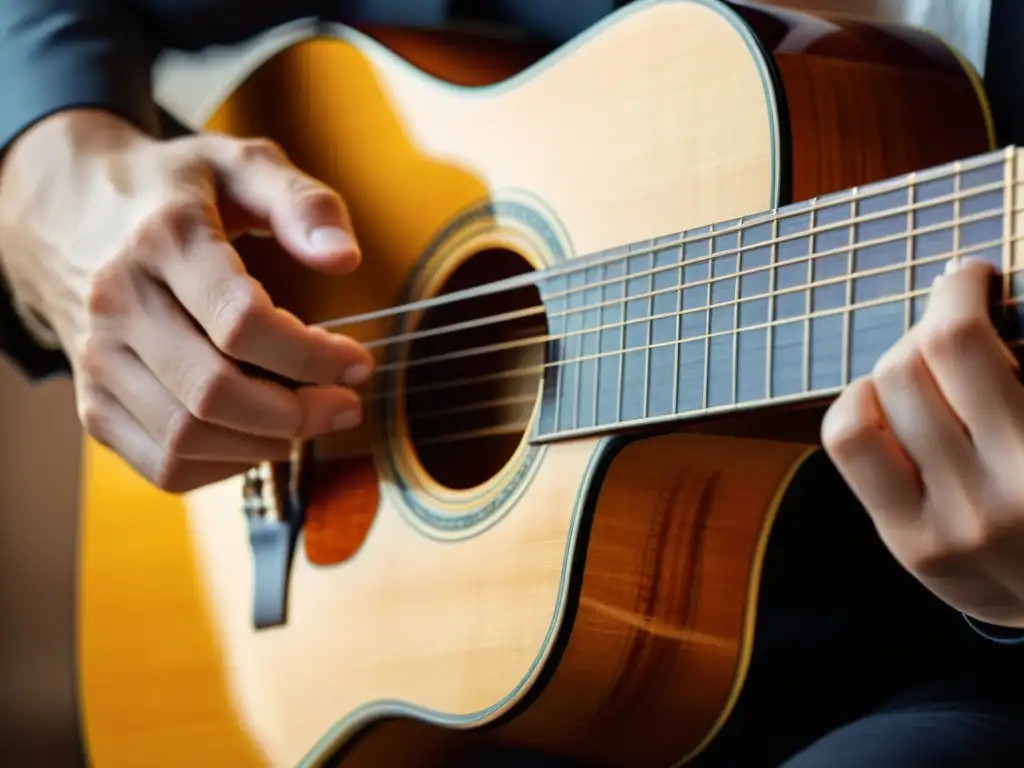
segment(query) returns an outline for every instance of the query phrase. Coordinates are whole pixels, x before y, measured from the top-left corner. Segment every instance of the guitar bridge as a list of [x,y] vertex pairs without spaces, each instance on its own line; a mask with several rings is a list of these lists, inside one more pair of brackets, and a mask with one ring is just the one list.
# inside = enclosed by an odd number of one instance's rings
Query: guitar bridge
[[243,511],[247,519],[253,562],[253,624],[255,629],[264,629],[282,625],[286,622],[290,575],[295,546],[304,516],[305,506],[301,484],[304,453],[302,444],[296,444],[289,462],[281,464],[263,463],[245,472],[243,487]]

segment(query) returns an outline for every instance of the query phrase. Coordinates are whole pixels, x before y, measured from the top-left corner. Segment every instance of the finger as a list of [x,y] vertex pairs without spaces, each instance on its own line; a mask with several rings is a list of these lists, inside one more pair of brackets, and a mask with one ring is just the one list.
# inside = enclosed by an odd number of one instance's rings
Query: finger
[[983,471],[966,429],[941,394],[919,348],[916,328],[900,340],[881,357],[872,374],[878,401],[892,434],[918,469],[928,495],[944,497],[950,502],[943,509],[959,508],[976,497]]
[[198,419],[243,433],[281,439],[305,438],[351,427],[362,416],[358,396],[352,391],[336,387],[318,389],[315,396],[293,392],[276,383],[246,376],[200,334],[162,288],[151,283],[140,290],[143,311],[135,322],[129,324],[127,344],[165,387]]
[[928,306],[918,327],[921,351],[942,395],[965,425],[978,451],[987,461],[1011,446],[1019,446],[1020,436],[1024,430],[1024,394],[1006,346],[999,337],[989,315],[990,282],[995,270],[986,263],[970,259],[951,263],[946,275],[936,281]]
[[246,463],[197,461],[168,457],[140,424],[112,395],[97,387],[84,387],[79,396],[83,425],[96,440],[119,455],[140,475],[159,488],[171,493],[183,493],[241,474],[251,465]]
[[850,384],[828,410],[822,424],[821,434],[823,447],[850,488],[862,504],[872,515],[878,525],[912,523],[919,522],[923,499],[921,480],[917,468],[894,436],[878,398],[874,384],[870,377],[863,377]]
[[202,136],[198,146],[203,155],[215,170],[222,189],[231,200],[256,220],[265,221],[283,247],[294,257],[308,267],[333,274],[346,274],[356,268],[361,260],[361,254],[344,201],[337,192],[295,167],[275,143],[264,140],[240,140],[217,134]]
[[154,442],[168,455],[188,459],[256,464],[261,461],[282,460],[289,457],[292,445],[290,440],[269,438],[229,429],[197,418],[163,385],[131,350],[123,347],[112,362],[113,375],[107,377],[104,384],[107,389],[143,427]]
[[254,365],[280,377],[300,383],[360,385],[368,379],[373,370],[373,358],[364,347],[348,337],[304,325],[295,315],[275,306],[264,288],[248,274],[241,259],[228,240],[212,200],[212,185],[207,192],[211,199],[203,207],[202,217],[191,213],[192,224],[188,241],[156,261],[154,271],[219,349],[233,359]]

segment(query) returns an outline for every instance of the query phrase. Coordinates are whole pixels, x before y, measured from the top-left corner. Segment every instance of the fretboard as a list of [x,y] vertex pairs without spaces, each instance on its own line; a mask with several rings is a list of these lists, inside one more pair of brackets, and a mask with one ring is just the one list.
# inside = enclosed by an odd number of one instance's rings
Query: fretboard
[[[544,380],[544,392],[535,439],[546,440],[704,416],[719,412],[831,396],[873,368],[880,357],[921,317],[933,282],[954,256],[988,260],[1004,274],[998,305],[1013,306],[1020,298],[1022,285],[1014,258],[1020,159],[1017,150],[1002,151],[777,209],[595,254],[569,270],[557,271],[541,283],[551,336]],[[1016,326],[1008,335],[1020,338]]]

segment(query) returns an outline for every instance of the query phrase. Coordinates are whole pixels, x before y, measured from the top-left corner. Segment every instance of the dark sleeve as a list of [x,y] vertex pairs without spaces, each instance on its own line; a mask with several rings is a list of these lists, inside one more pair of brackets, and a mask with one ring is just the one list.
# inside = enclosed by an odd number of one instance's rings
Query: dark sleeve
[[0,153],[29,126],[54,112],[75,107],[100,107],[116,113],[152,134],[158,130],[158,120],[152,97],[151,68],[159,47],[145,26],[134,5],[124,0],[1,0],[0,5]]

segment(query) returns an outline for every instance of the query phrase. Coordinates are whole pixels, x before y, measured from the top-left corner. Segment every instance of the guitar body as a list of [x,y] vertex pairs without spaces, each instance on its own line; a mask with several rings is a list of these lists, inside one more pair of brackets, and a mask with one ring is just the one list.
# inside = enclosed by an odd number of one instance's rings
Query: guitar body
[[[669,766],[696,754],[713,738],[740,693],[752,649],[761,561],[780,499],[816,440],[814,412],[772,413],[704,423],[699,429],[534,443],[529,437],[542,387],[540,372],[492,387],[489,423],[467,422],[456,410],[429,429],[406,419],[412,390],[430,386],[429,376],[413,368],[372,392],[364,429],[313,445],[304,526],[295,545],[284,621],[254,628],[254,567],[240,477],[182,497],[157,492],[101,446],[87,444],[80,613],[80,689],[88,753],[95,766],[451,766],[459,755],[494,743],[565,755],[587,764]],[[347,200],[365,256],[358,273],[338,280],[300,271],[263,238],[245,238],[238,248],[277,301],[311,322],[364,313],[561,263],[598,250],[731,218],[983,151],[992,143],[981,94],[954,54],[926,34],[718,3],[666,0],[633,4],[555,53],[471,36],[337,28],[337,36],[272,38],[211,73],[203,107],[188,117],[217,131],[274,138],[297,164],[337,188]],[[439,325],[539,304],[526,291],[447,313]],[[367,341],[399,333],[392,315],[341,329]],[[498,363],[455,359],[436,379],[488,376]],[[512,340],[545,320],[525,315],[507,331]],[[497,356],[522,368],[538,361],[515,348]],[[428,311],[403,321],[422,327],[433,322]],[[489,327],[481,338],[501,342],[504,331]],[[387,347],[379,347],[381,366],[395,363]],[[435,402],[458,407],[461,395]]]

